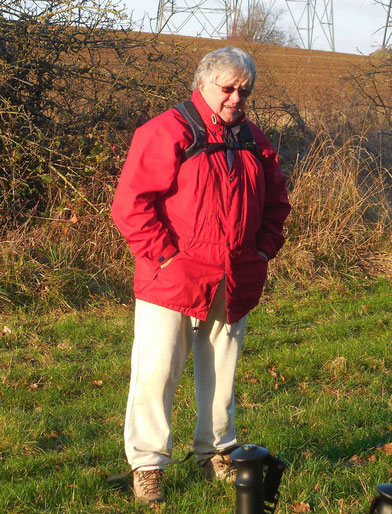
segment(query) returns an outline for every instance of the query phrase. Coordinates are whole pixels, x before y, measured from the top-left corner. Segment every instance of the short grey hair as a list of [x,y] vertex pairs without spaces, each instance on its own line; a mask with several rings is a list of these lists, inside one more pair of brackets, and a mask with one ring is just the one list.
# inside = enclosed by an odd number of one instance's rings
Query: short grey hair
[[248,53],[238,48],[232,46],[228,46],[206,54],[200,62],[195,74],[192,86],[193,90],[198,89],[201,83],[210,82],[214,82],[218,76],[231,72],[235,75],[246,80],[250,84],[250,88],[253,88],[257,75],[255,63]]

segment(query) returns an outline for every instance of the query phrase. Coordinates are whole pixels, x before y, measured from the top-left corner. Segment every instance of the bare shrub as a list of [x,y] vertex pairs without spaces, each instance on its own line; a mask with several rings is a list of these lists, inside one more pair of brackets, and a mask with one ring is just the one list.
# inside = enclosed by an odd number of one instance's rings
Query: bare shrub
[[383,52],[376,52],[368,57],[366,65],[351,73],[349,78],[354,85],[359,96],[366,105],[373,107],[378,119],[379,126],[392,128],[392,83],[391,79],[392,73],[392,51],[385,51]]
[[132,262],[125,244],[110,220],[110,207],[118,173],[124,160],[133,130],[152,116],[177,102],[188,93],[189,69],[187,58],[182,50],[186,46],[170,40],[163,44],[157,37],[132,32],[116,2],[110,0],[24,1],[0,0],[0,237],[2,241],[0,256],[0,303],[4,308],[14,305],[56,305],[66,308],[92,301],[98,295],[121,297],[125,292],[130,293],[129,282],[124,276],[132,277]]
[[298,46],[294,35],[279,28],[279,22],[283,13],[282,9],[278,10],[273,8],[272,4],[267,5],[262,0],[253,0],[248,3],[247,11],[241,13],[236,24],[233,28],[233,36],[242,40],[256,42],[262,44],[271,44],[283,46]]
[[[16,228],[33,214],[47,215],[58,205],[77,202],[92,212],[99,212],[102,206],[100,178],[117,174],[133,129],[153,115],[156,111],[172,105],[186,86],[186,67],[175,43],[162,47],[156,36],[146,36],[130,31],[131,25],[124,26],[123,13],[112,0],[60,1],[53,0],[29,1],[0,0],[0,119],[2,124],[0,134],[1,178],[0,187],[0,225],[3,231]],[[90,186],[94,176],[94,187]]]

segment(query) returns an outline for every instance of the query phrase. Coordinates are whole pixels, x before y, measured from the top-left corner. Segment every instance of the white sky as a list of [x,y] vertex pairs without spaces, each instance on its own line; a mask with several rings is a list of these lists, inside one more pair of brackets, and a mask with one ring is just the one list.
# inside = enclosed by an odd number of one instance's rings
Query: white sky
[[[381,46],[383,38],[385,25],[387,16],[386,9],[372,0],[333,0],[335,40],[335,48],[337,52],[369,54]],[[141,20],[146,12],[143,31],[151,31],[149,18],[156,18],[158,0],[123,0],[126,10],[133,13],[133,21]],[[279,26],[286,31],[294,30],[294,26],[285,0],[275,0],[274,11],[284,10]],[[329,50],[330,46],[322,31],[321,26],[315,22],[313,49]],[[298,20],[300,15],[306,5],[305,0],[295,2],[291,1],[289,6]],[[191,21],[182,29],[181,34],[195,36],[198,30],[197,24]],[[205,0],[204,6],[213,7],[218,7],[222,5],[221,0]],[[177,6],[184,6],[186,1],[191,5],[196,5],[201,0],[175,0]],[[324,4],[324,0],[318,0],[318,11],[321,11]],[[307,36],[305,32],[301,32],[303,38],[307,42]],[[264,0],[264,4],[268,5],[271,0]],[[242,5],[247,5],[247,0],[242,0]],[[306,27],[306,17],[303,17],[305,23],[301,26]],[[220,20],[222,16],[217,16],[215,20]],[[155,29],[155,20],[152,28]],[[384,0],[385,4],[389,0]]]

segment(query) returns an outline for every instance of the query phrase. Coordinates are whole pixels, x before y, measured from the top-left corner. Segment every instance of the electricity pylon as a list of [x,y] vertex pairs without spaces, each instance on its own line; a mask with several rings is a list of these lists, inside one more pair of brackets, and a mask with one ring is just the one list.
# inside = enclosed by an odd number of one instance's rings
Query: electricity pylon
[[388,4],[388,2],[382,2],[382,5],[386,8],[387,12],[387,16],[386,21],[384,32],[382,47],[384,48],[388,48],[390,46],[392,37],[392,0],[390,0]]
[[[314,30],[316,25],[320,26],[331,50],[335,51],[334,23],[333,10],[333,0],[301,0],[286,0],[286,4],[301,41],[304,48],[312,49],[314,42]],[[295,8],[293,4],[299,4]]]
[[189,0],[159,0],[157,13],[156,32],[161,33],[181,34],[186,25],[192,23],[192,31],[194,34],[196,26],[197,35],[212,38],[226,38],[234,33],[241,9],[241,0],[196,0],[196,4]]

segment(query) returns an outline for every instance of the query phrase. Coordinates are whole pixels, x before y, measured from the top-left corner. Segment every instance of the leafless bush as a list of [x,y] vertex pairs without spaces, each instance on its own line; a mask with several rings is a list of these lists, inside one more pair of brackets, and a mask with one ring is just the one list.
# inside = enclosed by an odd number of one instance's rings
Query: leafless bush
[[[0,149],[1,163],[0,192],[0,225],[3,231],[15,228],[33,213],[48,214],[59,205],[82,199],[84,206],[94,212],[99,212],[102,195],[99,190],[99,177],[117,174],[133,128],[153,115],[156,111],[172,105],[186,86],[184,63],[179,57],[176,43],[163,49],[158,39],[130,31],[131,25],[124,19],[124,14],[112,0],[56,1],[0,0]],[[93,175],[96,180],[91,184]]]
[[274,9],[272,5],[266,5],[264,1],[257,0],[248,1],[248,7],[246,12],[242,12],[237,22],[234,27],[234,32],[233,36],[249,42],[250,41],[262,44],[273,44],[283,46],[297,46],[296,40],[292,33],[289,33],[279,28],[279,21],[283,11]]
[[378,118],[378,122],[381,127],[392,129],[392,51],[377,51],[369,57],[365,66],[350,74],[349,78],[355,86],[357,92],[365,104],[373,108]]

